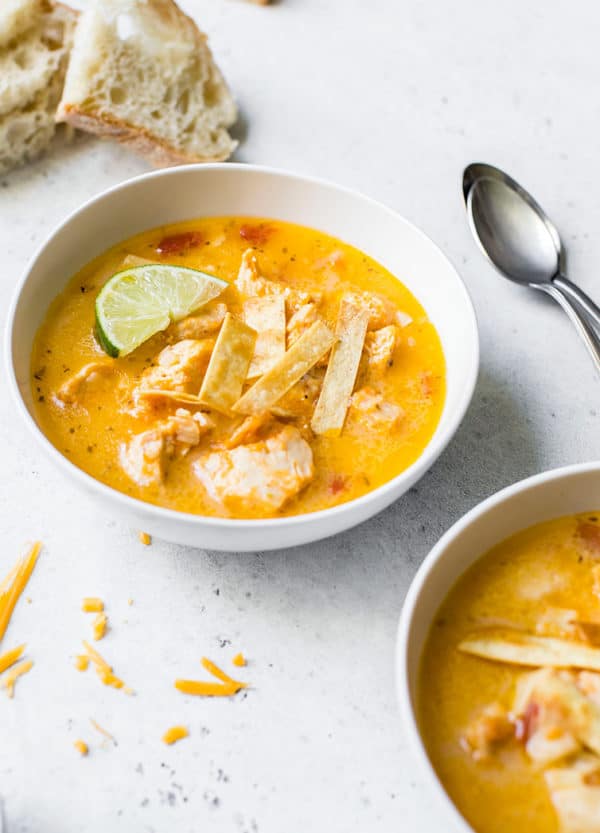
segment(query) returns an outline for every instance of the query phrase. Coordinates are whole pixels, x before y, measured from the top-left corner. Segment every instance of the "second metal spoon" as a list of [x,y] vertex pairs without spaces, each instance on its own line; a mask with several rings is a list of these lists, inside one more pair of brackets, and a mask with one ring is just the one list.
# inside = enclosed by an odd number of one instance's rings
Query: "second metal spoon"
[[600,309],[591,298],[562,274],[565,263],[565,253],[557,230],[536,201],[514,180],[498,168],[482,163],[473,163],[466,168],[463,177],[463,193],[471,230],[482,251],[503,276],[513,281],[545,292],[560,304],[578,330],[600,374],[600,337],[593,327],[600,327]]

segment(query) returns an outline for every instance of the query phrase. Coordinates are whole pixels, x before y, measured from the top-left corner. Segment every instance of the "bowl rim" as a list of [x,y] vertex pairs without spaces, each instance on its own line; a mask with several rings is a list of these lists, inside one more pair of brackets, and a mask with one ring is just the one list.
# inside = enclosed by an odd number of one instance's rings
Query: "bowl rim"
[[[426,233],[385,204],[347,186],[341,186],[325,178],[288,171],[271,166],[242,163],[194,163],[151,171],[124,180],[96,194],[68,214],[45,238],[30,257],[13,291],[7,315],[4,342],[8,383],[14,401],[21,416],[46,453],[58,467],[85,489],[98,492],[104,497],[118,502],[127,510],[146,513],[165,521],[176,521],[197,526],[209,525],[216,528],[244,530],[258,527],[275,528],[302,526],[317,519],[336,518],[340,515],[362,507],[379,497],[384,497],[394,490],[399,480],[411,478],[413,483],[420,478],[436,460],[456,433],[471,402],[479,372],[480,344],[476,313],[471,296],[460,274],[448,256]],[[421,454],[409,467],[375,489],[353,500],[313,512],[278,518],[252,519],[221,518],[184,512],[159,506],[128,495],[92,477],[69,460],[50,442],[29,411],[21,394],[14,367],[12,348],[15,318],[21,295],[33,268],[50,242],[78,216],[109,196],[140,182],[198,170],[217,170],[261,173],[284,179],[297,181],[324,188],[358,199],[402,221],[411,231],[442,256],[456,279],[456,289],[470,319],[469,328],[464,334],[472,343],[459,400],[443,434],[432,437]]]
[[[457,808],[447,792],[430,759],[420,732],[411,696],[407,668],[411,630],[414,613],[422,591],[433,569],[443,557],[449,544],[475,521],[492,509],[519,494],[542,486],[548,483],[596,471],[600,473],[600,459],[567,465],[541,472],[518,481],[503,488],[477,504],[462,516],[443,534],[424,559],[411,582],[404,600],[397,629],[395,652],[395,687],[400,715],[404,730],[408,735],[409,746],[419,766],[426,785],[436,796],[438,805],[453,824],[455,829],[465,833],[476,833]],[[455,582],[463,574],[459,573],[455,578]],[[436,611],[432,611],[432,619]]]

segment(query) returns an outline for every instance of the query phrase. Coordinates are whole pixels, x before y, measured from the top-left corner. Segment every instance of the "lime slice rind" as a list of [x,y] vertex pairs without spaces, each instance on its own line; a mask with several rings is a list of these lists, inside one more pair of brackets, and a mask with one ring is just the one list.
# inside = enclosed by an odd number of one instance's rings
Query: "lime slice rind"
[[96,300],[96,332],[99,343],[108,354],[114,357],[127,355],[156,333],[166,329],[170,322],[184,318],[221,294],[228,285],[225,281],[196,269],[168,264],[147,264],[120,271],[111,277],[100,292]]

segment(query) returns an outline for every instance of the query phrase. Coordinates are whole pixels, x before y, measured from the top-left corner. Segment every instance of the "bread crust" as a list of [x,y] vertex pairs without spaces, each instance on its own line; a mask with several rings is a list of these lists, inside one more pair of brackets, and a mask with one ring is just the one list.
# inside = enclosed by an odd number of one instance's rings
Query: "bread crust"
[[76,105],[62,104],[56,116],[56,122],[66,122],[74,127],[107,139],[113,139],[126,146],[147,159],[157,167],[166,167],[195,162],[213,162],[226,161],[237,146],[237,142],[233,140],[229,149],[220,154],[209,156],[201,156],[185,153],[153,135],[145,129],[131,125],[120,119],[102,113],[84,111]]

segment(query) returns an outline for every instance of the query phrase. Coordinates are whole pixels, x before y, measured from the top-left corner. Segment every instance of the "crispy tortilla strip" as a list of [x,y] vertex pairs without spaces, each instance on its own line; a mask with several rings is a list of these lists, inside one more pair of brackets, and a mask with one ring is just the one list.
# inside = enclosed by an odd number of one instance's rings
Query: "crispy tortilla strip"
[[257,331],[257,337],[252,360],[248,372],[248,380],[264,375],[279,361],[284,357],[286,345],[286,322],[285,301],[283,295],[272,295],[268,296],[249,298],[244,304],[244,319],[247,325]]
[[123,260],[121,264],[121,269],[127,269],[145,265],[155,264],[160,262],[160,261],[143,258],[136,256],[132,254],[128,254]]
[[136,392],[136,399],[159,399],[168,400],[184,404],[188,406],[193,406],[206,408],[199,396],[179,391],[175,391],[166,389],[153,389],[142,389]]
[[369,310],[359,308],[342,298],[336,326],[337,341],[333,346],[322,388],[311,422],[312,430],[317,434],[336,436],[341,433],[346,417],[349,402],[354,386],[365,339],[369,316]]
[[517,665],[563,668],[579,668],[600,671],[600,649],[585,644],[558,638],[536,636],[523,632],[508,629],[482,631],[468,637],[459,644],[459,650],[485,659]]
[[198,397],[204,405],[226,414],[229,414],[234,403],[239,399],[254,351],[257,332],[243,322],[236,319],[229,313],[227,313],[217,339]]
[[270,371],[260,378],[239,400],[233,407],[234,412],[245,414],[256,414],[269,409],[295,384],[307,373],[332,346],[336,340],[334,335],[323,321],[318,320],[300,337]]

